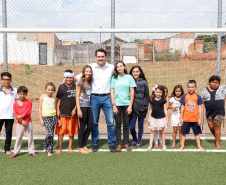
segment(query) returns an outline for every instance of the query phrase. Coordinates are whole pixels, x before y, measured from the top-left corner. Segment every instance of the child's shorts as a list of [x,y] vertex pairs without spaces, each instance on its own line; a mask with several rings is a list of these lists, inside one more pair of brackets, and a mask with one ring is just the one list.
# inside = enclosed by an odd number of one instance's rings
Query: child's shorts
[[194,134],[195,135],[202,134],[201,128],[202,127],[198,126],[197,122],[183,122],[182,129],[182,135],[185,135],[190,133],[190,130],[191,126]]
[[64,135],[68,134],[71,137],[73,137],[75,133],[76,135],[78,132],[79,127],[78,124],[78,118],[76,117],[60,117],[61,126],[58,126],[58,122],[56,125],[56,129],[55,133],[59,135]]
[[220,115],[215,115],[217,116],[212,116],[208,117],[207,122],[209,123],[218,122],[222,122],[224,118],[224,116]]

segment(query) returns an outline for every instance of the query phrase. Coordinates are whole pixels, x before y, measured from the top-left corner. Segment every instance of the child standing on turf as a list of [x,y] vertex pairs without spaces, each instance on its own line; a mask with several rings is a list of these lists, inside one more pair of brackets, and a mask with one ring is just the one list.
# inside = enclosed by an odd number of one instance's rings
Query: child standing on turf
[[127,74],[127,70],[124,62],[122,61],[116,61],[115,66],[114,73],[111,80],[111,86],[110,93],[115,121],[116,126],[115,128],[117,147],[116,151],[120,153],[122,148],[121,141],[121,129],[122,119],[123,121],[123,137],[124,147],[127,151],[131,151],[131,149],[129,145],[129,127],[130,115],[132,112],[132,108],[134,97],[134,87],[136,87],[136,85],[134,79],[131,75]]
[[32,104],[31,100],[30,100],[26,98],[28,91],[28,89],[24,86],[20,86],[17,91],[18,97],[19,95],[19,100],[13,103],[14,113],[17,120],[16,137],[16,142],[14,148],[14,154],[10,156],[10,158],[14,158],[18,156],[20,152],[24,132],[26,132],[27,137],[28,141],[28,148],[29,154],[33,157],[37,157],[37,155],[34,150],[33,131],[32,120],[31,118]]
[[69,143],[68,150],[69,154],[74,152],[72,148],[72,146],[74,138],[74,134],[78,133],[78,119],[76,116],[76,100],[75,102],[76,87],[74,83],[74,74],[72,70],[65,70],[64,74],[65,82],[65,83],[60,85],[56,96],[57,100],[57,117],[60,121],[61,125],[56,125],[56,129],[55,133],[58,134],[58,149],[55,154],[60,154],[62,149],[62,143],[64,135],[68,134],[69,136]]
[[202,106],[203,102],[200,96],[196,94],[195,90],[196,90],[197,87],[196,82],[195,80],[189,80],[187,84],[188,92],[187,94],[184,94],[180,100],[181,106],[181,116],[182,134],[182,138],[180,150],[183,150],[185,146],[184,147],[186,136],[186,135],[190,133],[190,129],[192,126],[193,133],[194,133],[197,145],[197,148],[203,151],[205,151],[206,150],[202,148],[200,142],[200,138],[199,134],[202,134],[201,129],[200,127],[202,123]]
[[203,98],[206,110],[206,116],[207,120],[210,130],[214,136],[215,138],[215,140],[214,145],[219,149],[223,148],[220,146],[221,128],[221,124],[224,118],[225,114],[224,101],[226,94],[226,87],[225,85],[221,85],[220,87],[220,81],[221,81],[220,77],[216,76],[211,76],[209,79],[209,87],[205,88],[202,92],[201,97]]
[[93,115],[91,107],[90,98],[92,86],[92,69],[89,65],[85,65],[83,68],[82,72],[82,76],[78,79],[76,89],[76,98],[77,114],[79,118],[80,124],[79,132],[78,133],[79,149],[78,151],[83,154],[87,154],[91,152],[86,146],[88,138],[92,129],[94,124]]
[[[132,67],[130,71],[130,75],[132,75],[136,83],[135,93],[133,105],[132,109],[132,113],[130,117],[130,128],[131,134],[133,138],[133,142],[129,145],[132,146],[136,146],[137,150],[141,148],[141,141],[143,133],[143,124],[147,113],[150,100],[148,84],[143,71],[140,66],[136,65]],[[138,119],[138,137],[137,139],[135,127],[137,119]]]
[[184,93],[183,89],[181,85],[176,85],[173,90],[172,94],[171,95],[171,99],[169,101],[169,109],[172,109],[171,122],[171,124],[173,128],[173,136],[172,134],[173,140],[173,144],[170,146],[173,148],[175,148],[176,144],[176,137],[178,128],[179,128],[179,132],[180,144],[181,146],[182,129],[182,125],[180,123],[180,109],[181,105],[179,101]]
[[12,131],[14,120],[15,118],[13,108],[13,104],[15,101],[17,97],[17,89],[12,87],[11,86],[10,84],[12,80],[12,75],[8,72],[5,72],[1,73],[1,79],[2,85],[0,88],[0,131],[1,132],[3,124],[5,123],[5,130],[6,136],[4,148],[6,155],[11,155],[10,148],[11,145]]
[[39,117],[41,126],[45,126],[47,133],[46,137],[44,141],[44,148],[48,154],[48,156],[52,156],[53,150],[53,142],[54,134],[56,123],[56,109],[55,98],[53,97],[53,93],[54,93],[56,89],[55,85],[51,82],[48,82],[45,87],[46,94],[42,94],[40,98],[39,99]]
[[[155,148],[159,148],[158,141],[159,140],[161,148],[162,146],[162,139],[161,135],[159,131],[156,131],[154,137],[154,141],[155,145],[154,146]],[[163,87],[164,91],[164,97],[166,100],[166,104],[168,110],[168,105],[169,101],[168,96],[168,88],[167,87],[163,85],[158,85],[162,87]]]
[[168,124],[168,120],[167,107],[166,100],[164,97],[164,88],[161,86],[159,86],[157,85],[152,88],[153,92],[150,98],[150,110],[148,116],[149,121],[148,122],[148,126],[151,130],[150,139],[150,146],[146,149],[151,152],[154,138],[154,135],[156,131],[160,131],[160,133],[162,137],[162,150],[166,150],[165,140],[165,136],[164,129],[167,128]]

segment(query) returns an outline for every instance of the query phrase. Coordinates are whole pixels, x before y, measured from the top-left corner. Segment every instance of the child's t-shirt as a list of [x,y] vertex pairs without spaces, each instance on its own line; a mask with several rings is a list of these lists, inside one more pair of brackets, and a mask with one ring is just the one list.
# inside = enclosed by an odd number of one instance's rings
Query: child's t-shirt
[[188,122],[198,122],[198,105],[204,104],[203,103],[203,102],[200,96],[195,93],[191,94],[188,93],[183,95],[180,101],[181,105],[184,105],[184,110],[183,121]]
[[[21,107],[16,100],[16,103],[15,101],[13,105],[15,117],[20,116],[22,116],[22,120],[26,121],[27,122],[32,122],[31,116],[32,108],[32,101],[28,99],[26,99],[23,103],[23,104]],[[20,124],[23,122],[20,120],[18,120],[17,123]]]
[[2,88],[4,87],[2,85],[0,88],[0,104],[1,102],[0,109],[0,119],[15,119],[13,107],[13,103],[14,103],[18,96],[17,95],[17,89],[10,86],[10,91],[8,93],[4,92]]
[[151,117],[155,118],[156,119],[160,119],[165,117],[164,109],[164,105],[166,102],[165,98],[161,98],[160,100],[153,99],[151,105],[152,103],[152,112]]
[[76,86],[74,83],[72,86],[68,87],[67,85],[63,84],[61,84],[58,89],[58,91],[56,97],[57,98],[59,98],[61,102],[60,103],[60,112],[61,116],[68,117],[72,117],[71,114],[72,110],[75,108],[76,104],[75,98],[76,90]]
[[[90,98],[91,92],[91,88],[90,84],[86,83],[84,85],[85,89],[84,87],[84,92],[81,91],[83,90],[81,90],[79,98],[80,103],[80,107],[91,107]],[[82,80],[78,80],[76,84],[76,85],[81,86],[83,86],[82,82],[80,81]]]
[[172,110],[172,114],[175,115],[180,115],[180,109],[181,105],[180,101],[175,99],[175,97],[171,97],[173,98],[170,98],[169,102],[171,103],[173,107],[176,107],[176,110]]
[[136,84],[133,77],[131,75],[127,74],[126,75],[122,77],[118,76],[116,79],[113,75],[111,81],[111,88],[114,88],[114,94],[115,102],[116,106],[125,106],[130,104],[130,95],[129,97],[130,88],[136,87]]
[[221,115],[224,116],[225,114],[224,100],[226,95],[226,85],[221,85],[223,86],[219,86],[216,90],[212,91],[209,90],[209,88],[205,88],[202,92],[201,96],[204,100],[204,104],[206,109],[206,116],[207,118],[211,116]]
[[43,96],[42,109],[42,116],[54,116],[56,115],[55,102],[55,98],[53,97],[49,97],[44,94],[41,96]]

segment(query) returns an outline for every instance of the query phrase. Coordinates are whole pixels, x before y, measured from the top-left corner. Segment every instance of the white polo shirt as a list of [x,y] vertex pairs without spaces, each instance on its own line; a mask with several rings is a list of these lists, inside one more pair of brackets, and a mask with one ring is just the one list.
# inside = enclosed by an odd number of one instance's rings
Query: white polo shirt
[[2,90],[2,87],[0,87],[0,119],[15,119],[14,115],[13,106],[13,105],[15,101],[16,98],[17,100],[17,89],[10,86],[10,91],[7,93]]
[[110,84],[111,78],[113,74],[114,70],[114,65],[110,64],[106,62],[105,61],[105,66],[101,67],[98,66],[97,63],[93,63],[89,65],[92,67],[93,73],[92,90],[91,94],[92,93],[99,94],[103,94],[110,93]]
[[[92,87],[92,92],[90,93],[99,94],[103,94],[110,93],[110,84],[111,78],[113,74],[114,70],[114,65],[110,64],[106,62],[105,61],[105,66],[102,67],[102,68],[97,65],[97,63],[88,64],[91,66],[93,72]],[[76,76],[77,80],[79,80],[81,78],[82,74],[80,74]]]

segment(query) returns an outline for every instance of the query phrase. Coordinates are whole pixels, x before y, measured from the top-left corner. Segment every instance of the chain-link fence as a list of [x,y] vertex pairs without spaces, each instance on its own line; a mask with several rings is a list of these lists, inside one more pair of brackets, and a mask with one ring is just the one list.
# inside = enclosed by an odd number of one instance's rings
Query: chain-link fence
[[[0,25],[7,21],[7,28],[52,28],[67,29],[71,28],[76,29],[107,29],[112,27],[110,23],[115,22],[115,29],[153,29],[157,28],[162,29],[217,28],[219,20],[218,1],[213,0],[207,1],[203,0],[197,1],[185,0],[187,1],[168,1],[164,0],[156,1],[131,1],[107,0],[103,1],[97,0],[79,0],[74,1],[68,0],[59,1],[55,0],[37,1],[35,2],[8,0],[6,5],[7,15],[6,21],[1,14]],[[57,86],[62,82],[64,69],[72,69],[76,74],[80,73],[84,64],[95,62],[94,51],[101,47],[107,49],[107,61],[111,62],[112,46],[111,33],[86,33],[85,31],[82,33],[41,33],[37,32],[31,33],[8,33],[7,38],[8,60],[8,71],[12,73],[13,77],[12,85],[16,87],[23,85],[27,86],[29,90],[29,97],[33,102],[33,109],[32,116],[35,135],[44,135],[46,132],[44,128],[40,126],[38,119],[38,99],[44,91],[44,87],[47,81],[53,81]],[[137,61],[144,71],[147,78],[150,90],[156,84],[162,84],[168,87],[170,95],[175,85],[180,84],[186,89],[186,82],[190,79],[195,79],[198,83],[198,88],[197,92],[201,93],[202,89],[208,86],[208,79],[211,75],[216,74],[217,68],[217,40],[217,34],[213,33],[197,33],[116,33],[115,37],[114,60],[123,60],[127,65],[128,71]],[[225,84],[226,35],[222,31],[221,36],[221,72],[222,84]],[[3,35],[1,32],[0,43],[0,72],[4,71]],[[221,15],[223,19],[220,27],[225,28],[226,16],[226,4],[223,0]],[[107,130],[103,115],[101,112],[100,125],[100,133],[105,135]],[[204,119],[203,131],[206,137],[211,135],[206,122]],[[165,131],[172,134],[172,126]],[[112,10],[115,10],[115,17],[112,21]],[[151,132],[145,127],[144,133]],[[226,130],[222,126],[223,134],[226,134]],[[3,11],[3,0],[0,4]],[[115,2],[113,6],[111,2]]]

